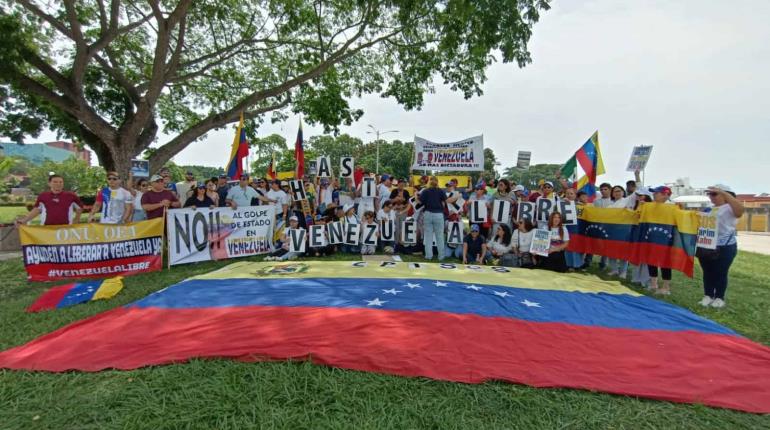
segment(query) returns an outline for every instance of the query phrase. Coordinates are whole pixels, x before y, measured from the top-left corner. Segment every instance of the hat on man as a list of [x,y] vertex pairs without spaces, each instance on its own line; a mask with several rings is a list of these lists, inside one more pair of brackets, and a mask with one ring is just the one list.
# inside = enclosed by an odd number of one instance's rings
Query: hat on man
[[544,181],[543,184],[543,186],[547,185],[551,187],[552,188],[554,188],[554,186],[553,182],[549,181]]
[[525,192],[525,188],[521,185],[517,185],[513,188],[513,192]]
[[162,176],[155,174],[157,175],[153,175],[150,179],[150,182],[155,182],[164,180]]
[[228,179],[228,176],[225,174],[221,174],[217,177],[220,179]]
[[477,190],[486,190],[486,186],[482,183],[479,183],[478,185],[477,183],[474,189]]
[[194,176],[194,173],[192,171],[188,170],[185,174],[189,176]]
[[470,227],[470,231],[473,232],[479,232],[480,230],[480,228],[478,224],[472,224]]
[[206,184],[202,182],[198,182],[197,185],[196,189],[204,189],[206,188]]
[[289,221],[297,221],[299,220],[297,216],[291,216],[289,219]]
[[245,173],[244,173],[240,175],[240,179],[243,180],[248,180],[249,178],[249,174]]
[[672,193],[671,189],[669,187],[661,185],[661,186],[656,187],[650,189],[650,192],[655,193],[660,193],[665,194],[670,196]]
[[354,205],[349,203],[348,203],[343,206],[343,211],[346,213],[351,209],[355,206]]
[[391,178],[390,175],[386,174],[383,174],[381,177],[381,181],[385,181]]
[[283,187],[288,187],[289,185],[288,181],[281,181],[280,184]]
[[726,192],[729,193],[734,194],[734,192],[730,186],[723,184],[716,184],[711,187],[711,188],[715,188]]
[[638,195],[652,197],[652,194],[648,188],[644,187],[640,187],[635,190],[635,193]]

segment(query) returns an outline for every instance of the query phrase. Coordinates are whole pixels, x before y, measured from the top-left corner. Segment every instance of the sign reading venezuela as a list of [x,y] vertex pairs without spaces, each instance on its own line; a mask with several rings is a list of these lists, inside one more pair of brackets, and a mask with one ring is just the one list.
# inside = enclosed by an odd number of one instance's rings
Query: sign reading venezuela
[[25,267],[30,281],[46,281],[81,278],[100,278],[121,275],[131,275],[143,272],[160,270],[162,265],[163,218],[159,218],[122,225],[100,224],[82,224],[55,226],[21,226],[20,233]]

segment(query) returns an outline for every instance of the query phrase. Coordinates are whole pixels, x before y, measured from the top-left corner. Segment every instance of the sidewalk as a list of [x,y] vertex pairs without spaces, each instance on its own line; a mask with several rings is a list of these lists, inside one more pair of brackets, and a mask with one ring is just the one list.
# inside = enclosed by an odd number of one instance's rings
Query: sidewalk
[[770,233],[744,232],[738,232],[738,250],[754,252],[767,255],[770,255]]
[[21,251],[0,251],[0,261],[9,260],[19,258],[23,257],[22,256]]

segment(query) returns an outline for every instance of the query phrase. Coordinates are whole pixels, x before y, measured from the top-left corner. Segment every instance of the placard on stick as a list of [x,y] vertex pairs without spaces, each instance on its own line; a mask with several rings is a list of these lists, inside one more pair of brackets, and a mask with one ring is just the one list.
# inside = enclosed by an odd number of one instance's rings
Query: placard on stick
[[627,167],[627,171],[634,172],[638,170],[640,171],[645,169],[650,157],[653,146],[635,146],[632,151]]

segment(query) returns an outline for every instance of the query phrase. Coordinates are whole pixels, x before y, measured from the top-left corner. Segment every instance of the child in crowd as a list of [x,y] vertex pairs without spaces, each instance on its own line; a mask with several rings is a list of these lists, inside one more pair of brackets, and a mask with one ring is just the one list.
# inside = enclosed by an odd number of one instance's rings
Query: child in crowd
[[290,252],[290,242],[289,229],[299,229],[299,219],[295,216],[291,216],[289,220],[289,227],[285,229],[281,237],[281,245],[279,249],[269,254],[264,260],[267,261],[278,261],[295,260],[300,254],[296,252]]
[[478,224],[472,224],[470,228],[470,233],[464,238],[463,249],[463,264],[484,264],[484,259],[487,249],[484,236],[480,235],[480,228]]
[[[361,223],[361,242],[360,251],[362,255],[373,255],[376,251],[377,245],[364,244],[363,241],[364,238],[367,233],[366,226],[372,225],[376,225],[375,217],[375,213],[372,211],[366,211],[363,215],[363,219]],[[379,239],[379,230],[375,236]]]

